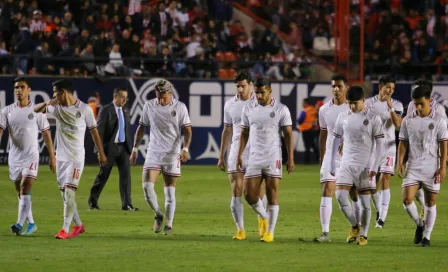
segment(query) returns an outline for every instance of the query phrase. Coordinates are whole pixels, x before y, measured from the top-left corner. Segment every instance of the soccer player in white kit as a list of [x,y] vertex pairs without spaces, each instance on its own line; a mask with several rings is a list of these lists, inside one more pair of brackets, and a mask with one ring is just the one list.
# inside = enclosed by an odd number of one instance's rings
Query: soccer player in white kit
[[[32,213],[31,190],[33,185],[37,178],[39,163],[39,153],[38,132],[42,132],[43,138],[48,150],[50,159],[49,162],[50,169],[54,172],[56,167],[54,153],[49,124],[44,114],[38,113],[34,113],[34,105],[29,99],[29,94],[31,91],[30,83],[23,77],[19,77],[14,80],[14,93],[18,101],[1,109],[0,122],[0,139],[5,129],[9,130],[9,148],[8,162],[10,174],[10,179],[14,182],[19,199],[18,221],[10,227],[15,236],[23,234],[29,235],[37,231],[37,226],[34,221]],[[28,225],[25,231],[21,233],[25,221],[28,221]]]
[[[176,205],[175,189],[177,178],[181,176],[181,161],[186,162],[189,158],[189,148],[192,136],[191,123],[187,108],[185,104],[173,98],[172,85],[169,81],[162,79],[155,84],[156,98],[145,102],[143,110],[134,140],[134,147],[130,159],[132,165],[135,165],[138,155],[137,150],[144,135],[146,127],[150,127],[150,138],[144,165],[143,168],[142,183],[145,199],[155,213],[154,232],[159,233],[162,229],[164,215],[159,206],[157,196],[154,190],[154,186],[158,176],[162,173],[165,185],[164,189],[165,201],[166,222],[164,228],[164,235],[171,235],[173,231],[172,227]],[[182,131],[184,134],[184,148],[181,147],[182,143]]]
[[[71,81],[67,80],[58,80],[53,83],[54,98],[52,100],[38,104],[35,108],[35,112],[45,112],[53,115],[56,120],[56,171],[59,188],[62,192],[64,203],[64,223],[62,228],[55,237],[57,239],[64,239],[73,238],[84,232],[85,228],[80,219],[75,198],[75,194],[84,168],[85,154],[84,141],[86,128],[89,128],[93,140],[98,149],[98,160],[101,165],[107,164],[107,158],[104,153],[100,137],[96,127],[97,125],[93,112],[90,106],[75,98],[73,94]],[[69,230],[73,220],[75,225],[69,235]]]
[[[242,157],[243,159],[243,172],[238,172],[236,164],[239,145],[239,141],[241,132],[241,113],[245,105],[256,103],[255,96],[253,92],[253,84],[250,72],[246,70],[238,72],[235,78],[237,93],[234,97],[226,101],[224,108],[224,127],[221,140],[220,155],[218,162],[218,166],[222,171],[226,171],[225,155],[228,150],[227,170],[232,192],[232,197],[230,207],[233,218],[237,228],[237,232],[232,239],[241,240],[246,240],[246,235],[244,225],[244,215],[243,204],[241,199],[243,190],[244,172],[247,162],[249,154],[249,145],[247,145]],[[262,189],[259,196],[262,201],[265,209],[267,205],[267,199]],[[261,231],[262,218],[258,217],[259,232]],[[230,143],[230,151],[228,149]],[[260,236],[263,234],[260,232]]]
[[[438,115],[430,105],[431,89],[421,86],[412,91],[412,99],[415,106],[415,110],[413,114],[404,118],[399,135],[399,140],[397,168],[398,174],[403,180],[402,187],[403,205],[409,216],[413,219],[417,226],[414,239],[415,244],[421,243],[422,247],[430,247],[430,238],[436,219],[436,197],[440,190],[440,184],[444,179],[446,175],[447,147],[448,135],[446,117]],[[425,208],[424,219],[419,218],[417,208],[414,202],[415,195],[421,185],[425,193]],[[409,156],[406,168],[403,163],[407,147],[409,146]]]
[[[292,134],[292,122],[289,110],[286,106],[277,101],[271,97],[272,92],[270,80],[265,77],[257,79],[254,84],[257,103],[244,106],[242,113],[241,132],[240,141],[237,159],[237,169],[242,172],[243,166],[243,154],[248,141],[250,144],[250,152],[245,172],[244,191],[245,199],[252,208],[262,219],[262,232],[263,236],[260,241],[269,242],[273,242],[274,238],[274,231],[279,211],[279,207],[277,197],[277,193],[279,182],[282,177],[282,164],[281,133],[283,132],[285,138],[288,154],[287,169],[288,173],[294,171],[294,144]],[[268,203],[267,212],[259,196],[260,188],[263,177],[265,178],[267,199]]]
[[[379,168],[379,181],[377,179],[376,192],[371,196],[377,211],[376,228],[383,229],[388,212],[391,197],[390,190],[390,180],[394,172],[396,157],[396,138],[395,131],[399,129],[402,121],[401,117],[404,111],[403,104],[399,101],[392,98],[395,88],[395,80],[390,76],[382,76],[379,81],[379,94],[366,100],[365,107],[370,109],[374,113],[380,116],[383,125],[383,129],[385,136],[385,142],[384,153]],[[376,159],[374,154],[371,159]]]
[[[336,174],[336,158],[338,154],[338,149],[343,136],[344,142],[343,153],[339,169],[336,176],[336,196],[341,210],[349,221],[351,226],[347,240],[348,244],[357,240],[358,245],[364,246],[367,245],[367,238],[370,222],[371,215],[370,202],[370,195],[376,188],[375,176],[381,160],[381,156],[377,156],[373,164],[369,167],[371,153],[382,154],[384,146],[384,136],[380,117],[365,107],[364,90],[359,86],[352,86],[347,92],[347,98],[350,108],[350,112],[339,114],[333,133],[334,137],[331,146],[330,173]],[[349,201],[349,190],[356,185],[363,208],[361,219],[362,230],[358,224]]]
[[[446,114],[445,107],[434,99],[430,97],[430,101],[429,105],[430,107],[438,116],[442,116],[448,122],[447,116]],[[415,195],[417,200],[420,204],[422,208],[422,211],[420,215],[420,218],[424,219],[425,203],[425,196],[424,192],[422,188],[420,188]],[[414,89],[420,86],[424,86],[428,88],[432,91],[433,87],[433,86],[432,82],[424,78],[420,78],[414,82],[413,89]],[[413,101],[409,102],[406,116],[412,116],[415,112],[415,106]]]
[[[349,106],[346,100],[346,93],[348,88],[347,79],[344,75],[335,74],[332,78],[331,82],[333,97],[330,101],[324,104],[319,110],[319,125],[321,130],[319,136],[319,144],[321,163],[320,178],[320,182],[322,185],[322,195],[320,207],[320,216],[322,228],[322,234],[314,239],[315,242],[331,242],[329,231],[332,212],[332,198],[334,194],[336,186],[336,177],[330,173],[330,166],[331,144],[334,137],[332,133],[338,116],[342,113],[349,111]],[[358,222],[360,222],[360,214],[362,210],[357,194],[356,190],[353,186],[350,192],[352,199],[352,205]],[[341,156],[338,152],[336,159],[336,173],[339,167]],[[328,136],[328,130],[330,133]]]

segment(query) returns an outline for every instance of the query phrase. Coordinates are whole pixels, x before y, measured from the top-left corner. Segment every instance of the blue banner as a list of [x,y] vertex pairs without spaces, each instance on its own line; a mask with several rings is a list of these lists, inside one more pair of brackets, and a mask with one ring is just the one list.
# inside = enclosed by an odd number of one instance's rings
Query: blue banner
[[[174,96],[186,104],[191,118],[193,130],[193,141],[190,149],[191,157],[189,164],[216,164],[219,154],[220,139],[223,126],[223,110],[225,101],[235,95],[235,84],[231,81],[179,80],[170,80],[175,87]],[[126,87],[129,91],[129,101],[127,105],[131,118],[132,132],[136,130],[145,101],[155,97],[154,85],[160,78],[142,79],[127,79],[73,78],[73,85],[76,97],[85,102],[97,92],[101,98],[101,104],[105,105],[112,102],[114,87]],[[274,98],[288,106],[292,117],[297,117],[302,109],[302,102],[304,98],[311,97],[313,103],[319,100],[328,101],[331,97],[331,88],[329,83],[318,83],[274,82],[272,86]],[[32,90],[30,97],[35,104],[52,98],[52,82],[61,78],[43,77],[29,77]],[[15,101],[13,89],[13,77],[0,77],[0,109]],[[410,101],[411,84],[397,84],[394,97],[406,104]],[[90,135],[86,132],[86,163],[96,163],[96,157],[93,153],[93,145]],[[294,127],[295,147],[297,162],[301,162],[301,153],[305,150],[300,135]],[[139,158],[138,163],[142,164],[146,155],[146,148],[150,136],[146,133],[139,148]],[[4,135],[0,147],[0,163],[7,163],[7,145],[8,137]],[[435,94],[440,94],[441,100],[448,99],[448,85],[435,85]],[[42,152],[41,162],[45,164],[48,160],[42,139],[40,139],[40,145]],[[378,89],[376,84],[374,90]],[[52,132],[54,136],[54,126]]]

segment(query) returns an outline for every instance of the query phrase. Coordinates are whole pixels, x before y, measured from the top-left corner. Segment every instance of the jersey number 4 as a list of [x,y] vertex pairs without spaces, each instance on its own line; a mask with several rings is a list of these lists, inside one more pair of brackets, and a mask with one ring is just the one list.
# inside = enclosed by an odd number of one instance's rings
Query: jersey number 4
[[30,168],[29,166],[29,170],[34,170],[34,172],[37,168],[37,163],[31,163]]
[[80,169],[74,168],[73,174],[72,178],[77,180],[78,178],[79,180],[80,174]]

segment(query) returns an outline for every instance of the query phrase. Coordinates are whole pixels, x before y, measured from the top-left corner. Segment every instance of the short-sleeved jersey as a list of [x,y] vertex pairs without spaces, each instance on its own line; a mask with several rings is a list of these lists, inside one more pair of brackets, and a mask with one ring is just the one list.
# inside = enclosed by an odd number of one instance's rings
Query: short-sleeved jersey
[[369,168],[370,155],[374,152],[374,140],[377,138],[383,138],[384,136],[382,123],[380,117],[372,112],[372,111],[365,108],[364,110],[358,113],[355,113],[351,111],[339,115],[333,133],[334,137],[344,137],[344,144],[341,165],[352,165]]
[[[322,168],[323,168],[329,171],[331,167],[330,163],[331,157],[331,145],[334,137],[332,132],[333,132],[337,119],[340,114],[345,112],[349,112],[350,109],[348,103],[346,103],[339,105],[334,104],[332,99],[330,101],[324,104],[319,110],[319,125],[321,130],[326,130],[330,132],[327,135],[326,144],[326,148],[325,153],[322,164]],[[336,158],[336,166],[340,163],[341,156],[338,154]]]
[[437,113],[433,112],[428,116],[423,118],[414,113],[413,115],[405,117],[402,123],[400,131],[399,138],[402,141],[407,141],[409,144],[409,158],[407,164],[407,168],[417,167],[430,164],[438,164],[439,151],[438,153],[439,142],[448,140],[448,136],[447,123],[445,118],[437,115]]
[[[441,117],[447,119],[446,111],[444,106],[436,101],[435,99],[432,99],[430,103],[430,106],[432,110],[436,113],[436,115]],[[408,106],[407,112],[406,116],[409,117],[414,115],[416,110],[415,107],[415,105],[413,101],[411,101]]]
[[38,135],[39,131],[43,132],[50,128],[48,121],[45,115],[41,113],[34,113],[34,104],[30,102],[27,106],[22,108],[16,103],[9,105],[2,109],[0,119],[0,127],[4,130],[9,129],[9,157],[8,161],[10,166],[21,166],[30,159],[33,160],[39,156],[39,152]]
[[181,129],[185,127],[191,126],[190,118],[185,104],[177,100],[173,99],[169,105],[164,106],[160,105],[157,99],[153,99],[146,102],[143,109],[139,123],[143,126],[150,127],[150,139],[147,151],[151,152],[173,154],[180,154],[181,150]]
[[52,106],[47,106],[47,112],[53,115],[56,120],[56,139],[55,143],[56,149],[56,159],[59,161],[84,162],[85,158],[85,152],[84,143],[86,128],[92,129],[96,128],[97,124],[92,110],[90,106],[79,100],[77,100],[75,104],[71,106],[64,106],[60,105]]
[[270,104],[266,106],[262,106],[257,103],[249,104],[244,106],[241,119],[242,119],[241,126],[243,128],[249,128],[250,132],[249,136],[250,152],[249,161],[253,158],[258,158],[262,157],[265,158],[276,157],[279,151],[281,152],[281,128],[287,126],[293,126],[289,109],[284,105],[276,101],[273,98]]
[[[256,103],[254,94],[249,99],[244,101],[239,99],[237,95],[234,97],[226,101],[224,108],[224,126],[232,126],[232,141],[230,149],[230,153],[234,154],[238,153],[240,136],[241,136],[241,114],[245,105],[250,104],[254,104]],[[244,152],[244,154],[248,154],[249,150],[250,143],[248,143]]]
[[[376,96],[366,99],[365,103],[365,107],[371,110],[372,112],[380,117],[383,125],[383,131],[385,135],[385,145],[384,149],[385,153],[392,154],[396,154],[396,145],[395,126],[393,125],[388,106],[386,101],[381,101],[377,94]],[[404,111],[403,104],[399,101],[392,98],[391,100],[393,108],[398,116],[402,116]]]

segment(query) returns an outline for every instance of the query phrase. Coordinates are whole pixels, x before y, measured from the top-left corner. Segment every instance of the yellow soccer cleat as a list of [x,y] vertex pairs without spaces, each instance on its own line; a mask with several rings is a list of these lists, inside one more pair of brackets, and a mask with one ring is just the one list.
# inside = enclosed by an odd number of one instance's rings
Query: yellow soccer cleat
[[266,232],[261,240],[262,241],[268,243],[273,242],[274,240],[274,235],[270,232]]
[[244,230],[243,229],[239,229],[236,234],[232,239],[237,240],[245,240],[246,238],[246,234]]
[[419,216],[422,222],[424,222],[424,215],[425,211],[423,207],[422,208]]
[[356,241],[357,237],[359,234],[360,230],[360,226],[359,225],[355,227],[352,227],[350,228],[348,236],[346,241],[348,242],[346,243],[351,243],[355,241]]
[[268,225],[268,221],[269,220],[265,219],[258,217],[258,225],[259,233],[261,240],[264,236],[264,235],[266,232]]
[[368,242],[367,237],[363,236],[359,236],[357,239],[357,244],[361,246],[366,246]]

